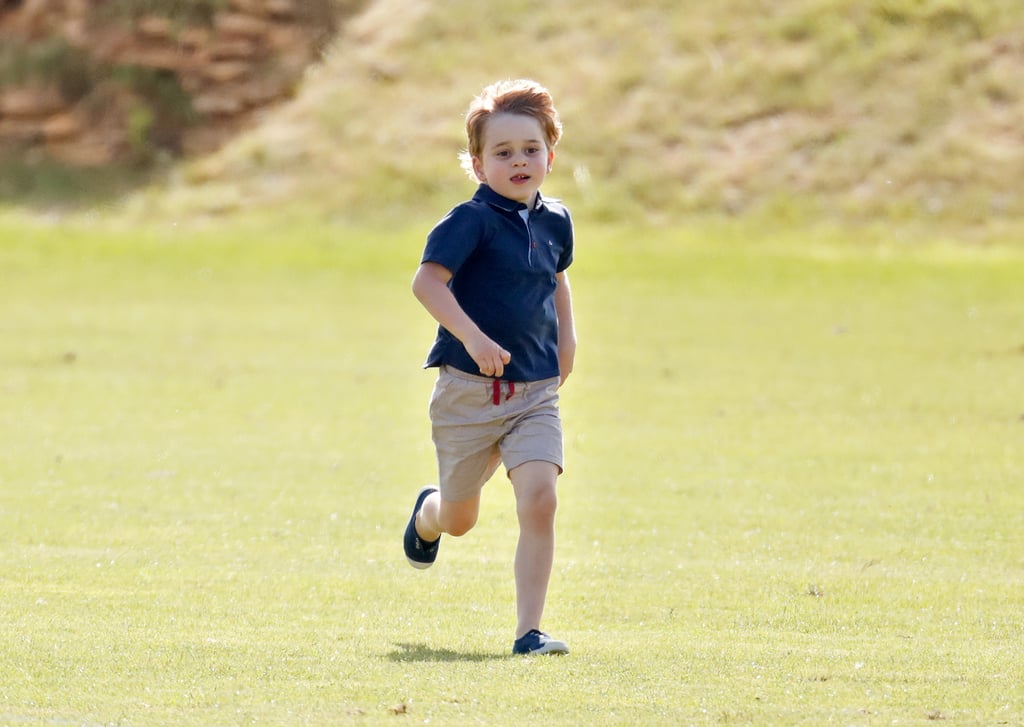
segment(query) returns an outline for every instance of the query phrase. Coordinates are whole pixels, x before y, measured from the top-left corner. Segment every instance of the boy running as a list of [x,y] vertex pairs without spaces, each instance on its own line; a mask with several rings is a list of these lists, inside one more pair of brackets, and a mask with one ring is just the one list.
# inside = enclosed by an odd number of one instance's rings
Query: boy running
[[553,563],[556,479],[563,470],[562,434],[557,391],[572,371],[576,345],[571,296],[567,271],[573,256],[573,226],[568,210],[558,201],[541,195],[539,189],[551,168],[562,127],[549,92],[531,80],[504,81],[489,86],[471,103],[466,119],[468,146],[462,164],[479,186],[472,199],[453,208],[429,233],[421,263],[413,279],[413,293],[440,325],[425,365],[440,368],[429,407],[439,470],[439,486],[421,489],[405,532],[404,549],[411,566],[429,568],[436,559],[441,535],[462,536],[476,524],[483,486],[503,463],[514,490],[520,532],[514,563],[517,617],[513,654],[568,653],[567,645],[539,630]]

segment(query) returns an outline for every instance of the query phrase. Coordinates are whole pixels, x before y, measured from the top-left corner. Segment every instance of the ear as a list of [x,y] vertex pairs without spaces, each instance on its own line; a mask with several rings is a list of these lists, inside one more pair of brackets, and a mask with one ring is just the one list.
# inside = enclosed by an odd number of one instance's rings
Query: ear
[[481,182],[486,183],[486,178],[483,171],[483,166],[479,158],[475,156],[471,158],[473,170],[477,178]]
[[550,149],[548,154],[547,169],[548,172],[552,171],[555,154],[554,149]]

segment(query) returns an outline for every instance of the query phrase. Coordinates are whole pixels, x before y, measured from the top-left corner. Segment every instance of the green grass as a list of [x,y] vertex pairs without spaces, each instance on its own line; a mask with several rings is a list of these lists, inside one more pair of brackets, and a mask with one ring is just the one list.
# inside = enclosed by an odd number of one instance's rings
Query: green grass
[[1021,638],[1024,574],[1024,383],[1019,318],[1024,259],[1018,250],[850,243],[813,230],[769,237],[713,223],[670,231],[583,226],[572,273],[580,336],[579,364],[563,395],[569,470],[560,482],[559,545],[545,625],[574,648],[569,657],[529,660],[508,657],[514,620],[511,563],[515,525],[510,489],[497,477],[487,488],[480,525],[463,539],[446,539],[436,568],[420,574],[406,566],[398,542],[413,496],[434,474],[425,407],[433,376],[418,369],[434,329],[407,289],[428,224],[384,231],[288,218],[207,226],[28,223],[0,217],[0,623],[0,724],[242,725],[542,723],[549,724],[1018,724],[1024,717]]

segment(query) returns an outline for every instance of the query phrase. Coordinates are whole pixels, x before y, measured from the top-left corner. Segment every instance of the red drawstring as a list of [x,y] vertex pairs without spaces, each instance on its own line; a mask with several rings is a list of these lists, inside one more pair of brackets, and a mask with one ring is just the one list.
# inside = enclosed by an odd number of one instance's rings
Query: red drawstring
[[[501,401],[501,392],[500,388],[501,382],[498,378],[493,380],[492,397],[492,401],[494,405],[499,405]],[[507,401],[515,394],[515,386],[514,382],[508,381],[508,392],[504,399]]]

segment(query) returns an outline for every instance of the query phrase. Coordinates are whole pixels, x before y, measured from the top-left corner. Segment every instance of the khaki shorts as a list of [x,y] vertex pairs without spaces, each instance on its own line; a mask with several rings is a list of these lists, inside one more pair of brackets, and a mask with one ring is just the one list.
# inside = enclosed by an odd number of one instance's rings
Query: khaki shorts
[[507,472],[528,461],[545,461],[555,464],[561,473],[563,466],[562,430],[558,406],[559,377],[532,382],[516,382],[498,381],[495,389],[495,379],[471,374],[442,365],[430,402],[430,416],[439,469],[439,487],[443,500],[458,502],[475,498],[502,462]]

